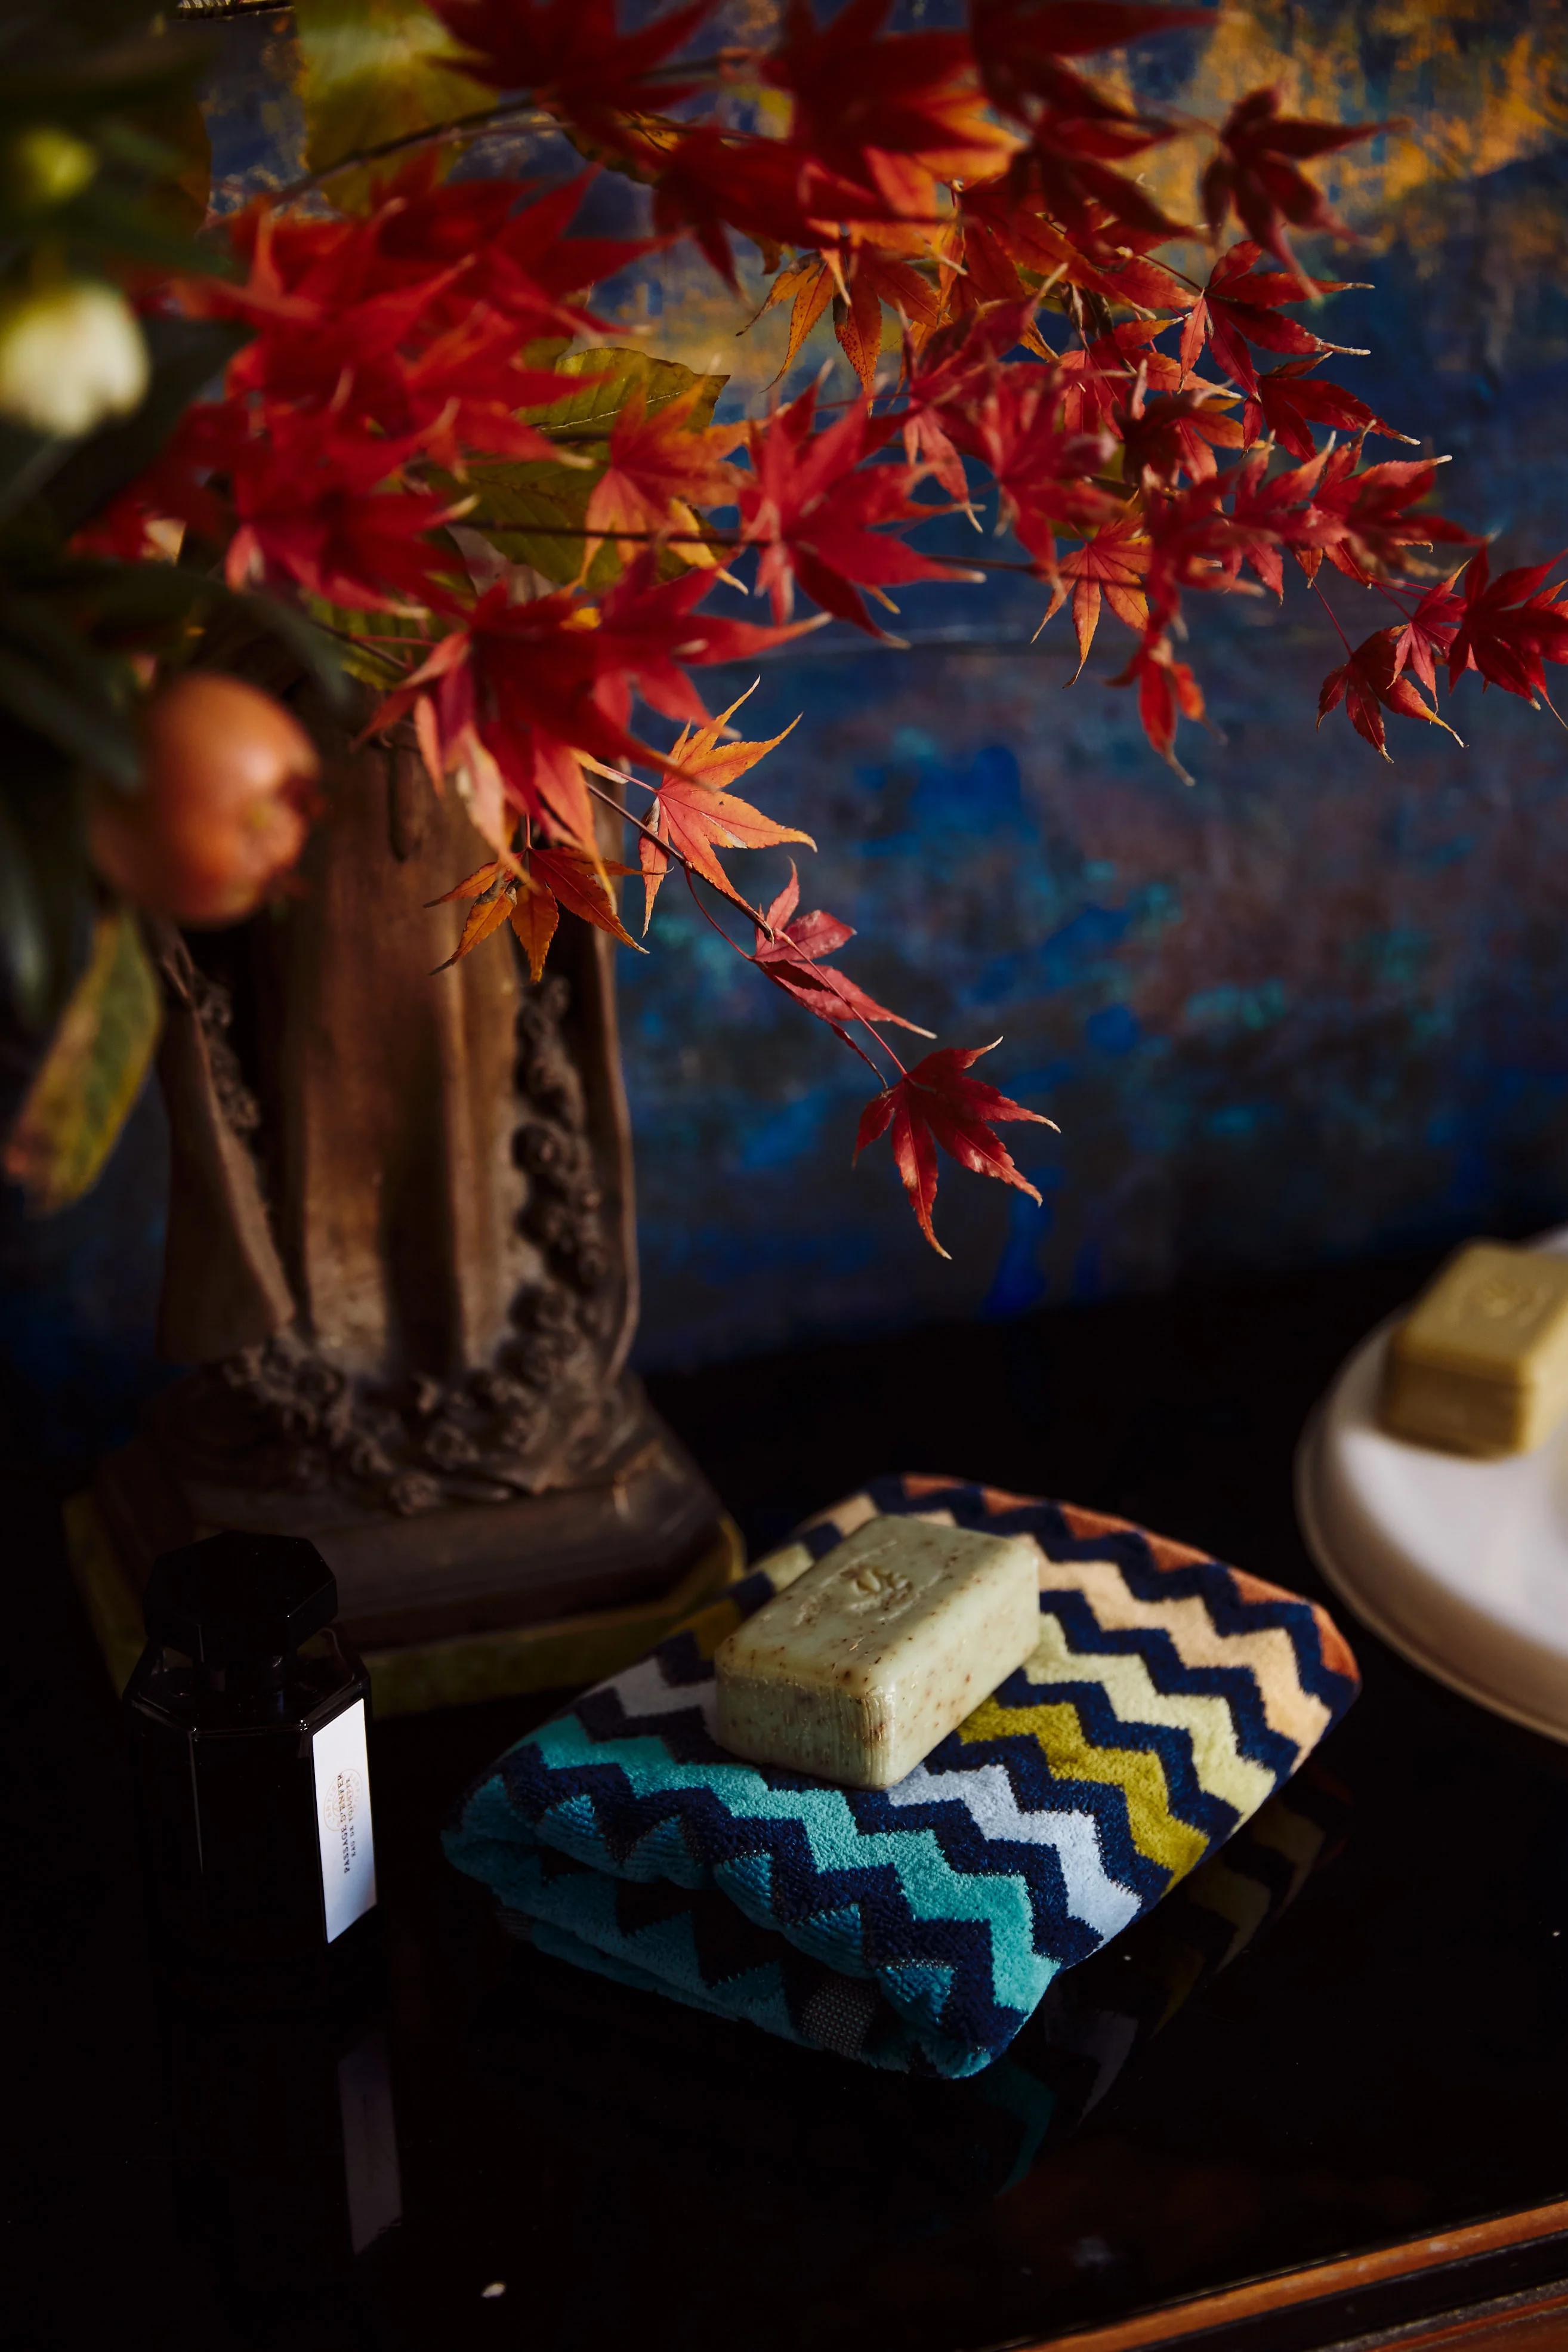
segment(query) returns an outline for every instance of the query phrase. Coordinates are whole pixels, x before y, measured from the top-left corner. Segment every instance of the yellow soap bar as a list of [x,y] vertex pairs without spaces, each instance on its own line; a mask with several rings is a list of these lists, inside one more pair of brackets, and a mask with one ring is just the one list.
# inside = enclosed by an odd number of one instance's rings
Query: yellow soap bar
[[1465,1246],[1441,1269],[1393,1336],[1386,1353],[1381,1411],[1382,1426],[1394,1435],[1467,1454],[1496,1456],[1527,1450],[1542,1443],[1568,1412],[1568,1256],[1478,1241]]
[[1030,1655],[1039,1641],[1038,1550],[1026,1537],[1001,1537],[890,1514],[868,1522],[774,1596],[721,1644],[715,1654],[718,1740],[748,1760],[795,1769],[850,1788],[882,1789],[900,1781]]

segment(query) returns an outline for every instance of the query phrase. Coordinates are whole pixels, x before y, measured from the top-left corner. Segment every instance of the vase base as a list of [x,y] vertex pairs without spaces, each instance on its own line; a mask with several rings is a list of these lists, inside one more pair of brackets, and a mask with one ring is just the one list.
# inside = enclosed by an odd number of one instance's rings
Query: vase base
[[405,1713],[518,1693],[581,1685],[628,1664],[744,1569],[742,1539],[696,1465],[639,1396],[623,1443],[589,1480],[510,1501],[440,1507],[401,1519],[331,1492],[302,1494],[226,1486],[176,1473],[151,1438],[138,1438],[102,1465],[91,1493],[74,1497],[66,1513],[72,1569],[112,1677],[121,1685],[142,1648],[141,1594],[154,1557],[221,1527],[305,1535],[317,1544],[339,1580],[339,1621],[369,1665],[377,1713]]

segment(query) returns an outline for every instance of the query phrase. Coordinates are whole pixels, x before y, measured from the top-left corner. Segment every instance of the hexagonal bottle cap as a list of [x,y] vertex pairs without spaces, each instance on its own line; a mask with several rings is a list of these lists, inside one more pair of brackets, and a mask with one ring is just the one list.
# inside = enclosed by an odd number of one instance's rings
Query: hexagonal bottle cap
[[295,1649],[335,1618],[338,1593],[333,1574],[314,1544],[302,1538],[228,1530],[161,1556],[153,1563],[142,1601],[147,1637],[213,1667],[277,1657]]

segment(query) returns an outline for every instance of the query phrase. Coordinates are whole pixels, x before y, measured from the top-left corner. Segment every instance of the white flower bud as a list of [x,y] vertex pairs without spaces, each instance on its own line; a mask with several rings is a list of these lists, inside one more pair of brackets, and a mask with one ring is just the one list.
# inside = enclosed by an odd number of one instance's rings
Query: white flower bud
[[43,436],[82,436],[108,418],[138,407],[148,386],[149,365],[141,327],[122,294],[108,284],[79,280],[19,294],[0,306],[0,415]]

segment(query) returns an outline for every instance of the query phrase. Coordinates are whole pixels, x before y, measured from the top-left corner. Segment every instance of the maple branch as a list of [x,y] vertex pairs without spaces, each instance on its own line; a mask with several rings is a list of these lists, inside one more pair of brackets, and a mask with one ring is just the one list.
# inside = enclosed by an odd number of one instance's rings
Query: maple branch
[[[449,118],[353,152],[274,193],[269,201],[279,205],[290,203],[351,171],[430,145],[479,138],[496,129],[563,130],[560,120],[531,95]],[[650,69],[646,79],[689,80],[692,76],[721,83],[728,71],[763,53],[739,46],[686,64],[674,61]],[[264,5],[264,0],[250,0],[253,6]]]
[[[630,823],[668,858],[679,864],[690,878],[693,870],[689,860],[685,854],[601,787],[584,780],[587,792],[624,820]],[[736,893],[731,892],[731,902],[761,929],[771,942],[777,936],[764,917]],[[657,790],[641,783],[641,780],[616,772],[623,782],[639,785],[641,789]],[[738,947],[736,952],[745,954]]]
[[[757,960],[735,941],[703,902],[696,890],[694,875],[689,864],[682,861],[689,891],[694,903],[707,922],[742,959],[754,965]],[[839,1036],[870,1069],[881,1090],[885,1090],[884,1076],[865,1051],[848,1034],[847,1029],[837,1024],[831,1024]],[[867,1027],[878,1045],[882,1045],[901,1070],[903,1066],[896,1054],[862,1016],[851,1015]],[[809,960],[786,938],[784,942],[812,970]],[[770,931],[770,939],[778,937]]]
[[322,632],[353,649],[383,662],[391,673],[400,677],[407,675],[405,662],[385,651],[375,641],[322,621],[317,621],[316,625]]
[[1413,616],[1385,583],[1380,580],[1374,580],[1371,584],[1388,601],[1392,603],[1406,622],[1412,620]]
[[[591,539],[670,547],[694,545],[741,551],[771,543],[766,541],[727,532],[692,533],[626,530],[591,531],[584,526],[536,524],[530,521],[516,535],[578,541]],[[1037,562],[977,557],[953,558],[933,555],[929,560],[948,565],[960,581],[966,572],[989,572],[1024,573],[1039,579],[1047,576]],[[952,509],[932,509],[931,520]]]
[[1319,583],[1315,579],[1312,583],[1313,592],[1331,620],[1348,656],[1353,653],[1350,642],[1339,619]]
[[[695,884],[699,877],[689,857],[601,787],[588,782],[587,792],[645,835],[684,872],[694,900],[707,921],[743,960],[755,964],[757,958],[736,943],[697,894]],[[818,971],[811,960],[787,934],[777,932],[763,913],[731,890],[729,899],[754,923],[769,943],[779,947],[803,966],[820,987],[834,975]],[[865,1016],[856,1013],[846,998],[842,998],[836,979],[832,987],[824,991],[843,1004],[847,1018],[865,1027],[902,1074],[906,1069],[896,1051]],[[846,1040],[880,1079],[881,1073],[847,1033]],[[631,775],[616,772],[619,781],[650,791],[657,790]]]
[[383,162],[395,156],[448,141],[481,137],[490,130],[509,125],[520,129],[559,129],[555,118],[542,110],[531,97],[502,105],[477,110],[409,133],[400,134],[343,156],[329,165],[285,185],[271,195],[270,202],[279,206],[290,204],[351,171]]

